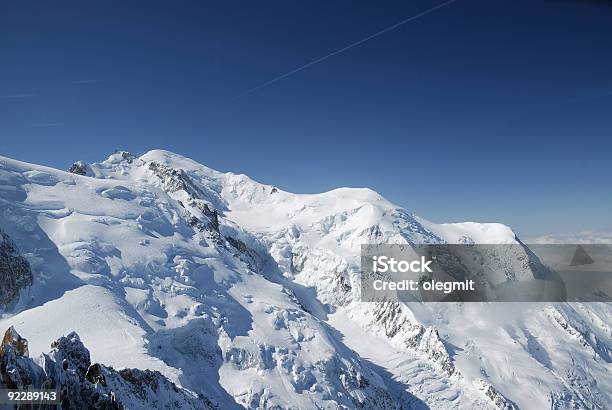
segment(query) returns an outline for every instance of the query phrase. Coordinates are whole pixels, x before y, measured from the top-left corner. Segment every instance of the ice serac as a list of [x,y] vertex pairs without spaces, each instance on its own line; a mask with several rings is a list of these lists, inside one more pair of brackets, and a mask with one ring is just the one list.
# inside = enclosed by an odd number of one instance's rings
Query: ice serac
[[[293,194],[238,174],[217,172],[183,156],[157,149],[139,157],[120,150],[101,162],[87,165],[87,172],[70,173],[0,157],[0,227],[9,234],[31,266],[32,278],[27,295],[6,306],[0,327],[17,326],[28,339],[30,355],[45,354],[54,335],[67,334],[42,361],[55,370],[66,359],[77,376],[119,402],[151,405],[163,391],[164,402],[189,408],[193,396],[199,404],[224,408],[524,408],[611,407],[610,357],[612,308],[607,304],[520,304],[402,303],[391,300],[365,304],[359,301],[360,244],[395,243],[410,246],[423,243],[516,243],[516,253],[499,256],[499,282],[537,276],[537,261],[531,261],[513,232],[503,224],[436,224],[412,214],[369,189],[342,188],[319,194]],[[31,361],[16,359],[29,369]]]

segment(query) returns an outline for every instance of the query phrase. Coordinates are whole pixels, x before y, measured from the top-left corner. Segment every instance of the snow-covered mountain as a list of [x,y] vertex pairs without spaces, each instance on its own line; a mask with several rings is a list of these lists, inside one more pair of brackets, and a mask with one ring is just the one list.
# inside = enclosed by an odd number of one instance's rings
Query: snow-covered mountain
[[[188,406],[228,408],[522,408],[612,408],[612,307],[608,304],[399,303],[395,302],[363,303],[359,301],[359,246],[364,243],[520,243],[508,227],[498,224],[435,224],[413,215],[370,190],[343,188],[315,195],[292,194],[240,175],[215,171],[172,152],[155,150],[138,157],[120,151],[98,164],[75,163],[67,172],[0,157],[0,287],[4,304],[0,328],[28,339],[28,368],[40,378],[54,378],[45,369],[51,344],[70,343],[89,352],[88,366],[75,383],[83,383],[83,389],[109,395],[128,408]],[[150,374],[161,388],[143,398],[134,393],[134,375]],[[93,366],[92,375],[104,374],[109,381],[102,390],[99,377],[86,378]]]

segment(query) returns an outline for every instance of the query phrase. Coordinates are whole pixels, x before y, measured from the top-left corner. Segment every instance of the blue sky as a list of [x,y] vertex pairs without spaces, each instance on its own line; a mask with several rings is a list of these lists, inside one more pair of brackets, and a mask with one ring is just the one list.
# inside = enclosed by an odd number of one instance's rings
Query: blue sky
[[66,169],[74,160],[99,161],[117,148],[139,153],[155,148],[170,149],[220,170],[246,173],[255,179],[295,192],[318,192],[341,186],[372,187],[394,202],[435,222],[472,220],[504,222],[524,236],[612,229],[612,9],[603,2],[460,0],[245,96],[244,92],[438,4],[432,1],[375,2],[367,1],[300,2],[287,0],[259,2],[214,1],[146,2],[0,2],[0,155]]

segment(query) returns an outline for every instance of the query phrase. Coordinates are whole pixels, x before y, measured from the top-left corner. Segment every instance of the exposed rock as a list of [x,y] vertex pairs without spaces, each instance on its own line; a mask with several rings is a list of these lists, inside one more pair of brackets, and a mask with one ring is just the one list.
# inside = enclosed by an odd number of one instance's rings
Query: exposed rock
[[105,378],[103,374],[102,366],[97,363],[93,363],[88,369],[85,376],[86,380],[93,384],[100,384],[105,387],[107,386]]
[[[172,168],[156,162],[149,162],[148,167],[161,181],[163,185],[163,189],[170,194],[183,190],[188,194],[189,198],[186,203],[179,201],[181,206],[185,209],[188,224],[201,232],[207,232],[210,238],[215,240],[219,244],[226,247],[234,248],[237,252],[236,256],[248,265],[250,270],[259,271],[261,268],[262,262],[259,254],[248,246],[241,240],[229,235],[221,236],[218,212],[205,200],[206,196],[204,192],[194,183],[184,170]],[[223,243],[223,237],[226,243]]]
[[9,346],[13,347],[19,356],[29,356],[28,345],[27,340],[23,338],[18,334],[12,325],[5,333],[2,342],[0,346],[0,355],[4,354],[5,350]]
[[68,172],[84,176],[87,176],[92,174],[88,164],[82,161],[75,161],[68,170]]
[[77,333],[76,332],[72,332],[65,337],[62,337],[58,339],[51,344],[51,356],[54,361],[61,363],[65,366],[67,365],[69,369],[77,374],[80,378],[84,378],[90,366],[90,354],[81,341]]
[[370,382],[370,378],[374,377],[369,370],[355,363],[332,360],[327,366],[334,366],[335,370],[330,369],[329,374],[334,374],[339,380],[343,390],[347,393],[351,400],[354,408],[373,409],[395,409],[399,408],[389,391],[380,387],[379,385]]
[[209,219],[209,223],[208,228],[215,231],[219,232],[219,227],[218,214],[216,210],[210,208],[208,204],[201,200],[192,198],[188,201],[188,205],[196,208],[201,211],[203,215]]
[[484,393],[486,397],[490,399],[497,408],[504,410],[518,410],[518,408],[515,404],[500,393],[489,383],[481,379],[476,379],[475,383],[480,390]]
[[[402,313],[399,303],[394,301],[383,301],[375,303],[373,311],[375,322],[383,327],[386,336],[391,339],[401,330],[411,325],[406,317]],[[418,333],[422,333],[420,328]]]
[[186,203],[179,201],[180,205],[186,210],[188,223],[201,232],[208,232],[210,237],[218,241],[221,237],[219,230],[218,212],[210,207],[203,199],[205,195],[193,182],[184,170],[171,168],[156,162],[150,162],[148,165],[149,169],[161,180],[164,189],[169,195],[182,190],[190,196]]
[[14,244],[8,235],[0,230],[0,305],[5,305],[11,302],[19,295],[19,291],[23,288],[31,285],[33,278],[29,262],[19,254]]
[[[115,386],[118,382],[128,388],[131,394],[135,395],[146,403],[154,403],[163,404],[158,407],[171,409],[178,408],[194,408],[213,409],[217,408],[216,404],[206,397],[201,395],[190,397],[188,402],[184,397],[185,393],[174,384],[166,378],[158,371],[134,369],[121,369],[117,372],[121,379],[114,377],[112,382]],[[164,402],[164,396],[169,398]]]
[[258,253],[254,250],[249,247],[241,240],[230,236],[226,236],[227,243],[236,250],[239,252],[236,255],[237,257],[248,265],[250,270],[256,271],[260,271],[262,267],[262,262],[260,257]]
[[404,346],[412,350],[425,355],[433,363],[449,376],[460,374],[454,365],[444,343],[440,337],[437,329],[433,326],[425,327],[419,323],[414,323],[408,319],[404,313],[400,304],[395,301],[382,300],[376,303],[373,310],[373,318],[376,325],[381,327],[385,335],[390,339],[398,338]]
[[214,403],[205,397],[198,396],[185,390],[181,389],[157,371],[133,369],[116,370],[97,363],[91,364],[89,351],[83,344],[78,335],[74,332],[53,342],[49,354],[43,354],[38,362],[28,357],[27,340],[23,339],[12,326],[5,333],[0,349],[0,374],[3,385],[7,388],[23,390],[32,389],[53,389],[59,392],[62,409],[112,409],[137,408],[172,409],[176,408],[197,409],[208,409],[215,408]]
[[151,171],[161,180],[165,191],[172,193],[183,190],[189,194],[193,198],[197,198],[201,196],[201,192],[191,180],[184,170],[172,168],[155,162],[150,162],[148,166]]
[[127,151],[120,151],[117,153],[120,153],[123,160],[127,161],[126,162],[131,164],[136,158],[134,155]]
[[425,328],[418,341],[416,348],[417,350],[426,354],[428,358],[440,366],[445,373],[450,376],[456,373],[456,369],[452,362],[444,344],[440,337],[437,328],[430,326]]
[[564,304],[555,306],[547,306],[545,310],[548,316],[569,335],[574,338],[595,357],[599,357],[608,363],[612,363],[612,349],[594,333],[589,330],[589,325],[577,319],[578,316],[570,304]]
[[21,338],[12,325],[5,333],[0,348],[0,372],[2,383],[11,389],[22,389],[31,384],[38,375],[31,373],[31,364],[28,358],[28,347],[27,340]]

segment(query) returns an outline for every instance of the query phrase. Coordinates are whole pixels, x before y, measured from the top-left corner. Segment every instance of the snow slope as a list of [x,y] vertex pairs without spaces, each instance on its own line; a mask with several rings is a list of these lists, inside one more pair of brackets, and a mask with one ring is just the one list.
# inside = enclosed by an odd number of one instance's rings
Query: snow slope
[[167,151],[155,150],[138,157],[120,151],[98,164],[78,164],[83,176],[0,157],[0,228],[10,236],[31,266],[34,280],[15,301],[5,307],[0,329],[12,325],[30,341],[30,353],[46,352],[51,341],[74,330],[89,349],[93,360],[114,366],[158,370],[180,386],[207,397],[222,408],[429,408],[609,408],[612,403],[610,304],[509,304],[361,303],[358,298],[359,246],[363,243],[519,243],[510,228],[499,224],[433,224],[396,206],[369,189],[343,188],[320,194],[292,194],[236,174],[214,171],[192,160]]

